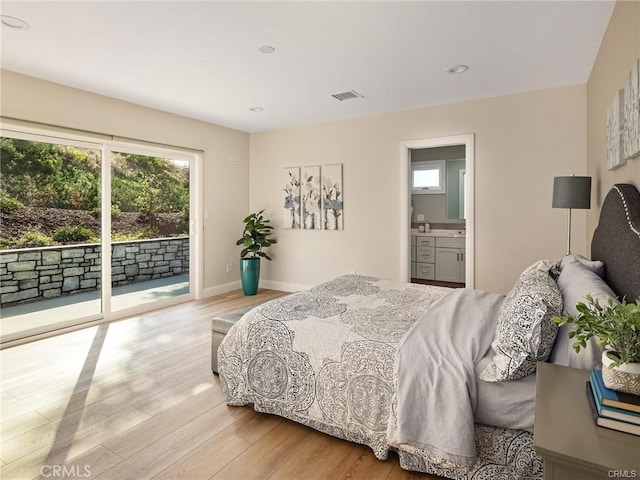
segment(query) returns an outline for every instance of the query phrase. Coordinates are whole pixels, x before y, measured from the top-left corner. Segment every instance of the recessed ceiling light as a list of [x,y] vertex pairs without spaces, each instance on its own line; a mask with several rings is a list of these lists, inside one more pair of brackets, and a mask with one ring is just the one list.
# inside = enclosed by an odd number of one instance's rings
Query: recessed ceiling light
[[31,27],[28,23],[21,19],[16,17],[5,15],[0,15],[0,23],[5,26],[10,28],[22,30],[27,30]]
[[275,52],[275,48],[273,46],[265,45],[260,47],[259,47],[258,51],[261,53],[266,54],[271,54]]
[[454,74],[455,74],[463,73],[469,70],[469,68],[467,65],[459,64],[460,65],[455,65],[447,69],[447,73]]
[[447,73],[454,74],[458,74],[463,73],[469,70],[469,66],[460,64],[459,65],[455,65],[447,69]]
[[255,112],[261,112],[265,109],[263,107],[255,106],[257,107],[253,107],[249,108],[250,111]]

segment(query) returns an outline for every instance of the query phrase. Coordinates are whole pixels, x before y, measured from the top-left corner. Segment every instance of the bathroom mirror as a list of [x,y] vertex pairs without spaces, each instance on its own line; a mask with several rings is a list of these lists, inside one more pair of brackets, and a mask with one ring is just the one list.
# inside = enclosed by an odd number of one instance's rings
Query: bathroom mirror
[[464,158],[460,159],[452,159],[446,161],[446,179],[447,183],[446,192],[447,219],[465,219],[465,214],[464,208],[465,206],[464,197],[465,193],[464,189],[466,172],[466,163]]

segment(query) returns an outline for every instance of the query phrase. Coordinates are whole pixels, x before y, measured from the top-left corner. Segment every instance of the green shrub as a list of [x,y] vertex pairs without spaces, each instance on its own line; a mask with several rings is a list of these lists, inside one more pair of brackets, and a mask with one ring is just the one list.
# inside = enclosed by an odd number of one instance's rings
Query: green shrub
[[[117,204],[113,204],[111,207],[111,218],[116,220],[121,218],[122,216],[122,212],[120,208]],[[99,218],[101,215],[101,209],[100,207],[96,207],[92,209],[91,208],[90,214],[95,218]]]
[[154,238],[157,238],[159,234],[157,230],[153,228],[149,227],[141,227],[126,233],[116,232],[112,233],[112,241],[117,242],[137,240],[142,240]]
[[39,231],[33,231],[31,232],[27,232],[24,234],[17,240],[16,245],[17,248],[25,248],[40,247],[49,246],[54,243],[52,238],[45,234]]
[[3,192],[0,195],[0,210],[8,212],[18,210],[24,208],[24,204],[17,199],[9,196]]
[[120,219],[122,216],[122,212],[120,208],[117,204],[112,204],[111,207],[111,218],[114,219]]
[[92,241],[97,241],[98,239],[96,235],[92,230],[80,225],[65,225],[55,230],[53,234],[53,239],[62,243]]
[[4,237],[0,237],[0,249],[7,249],[14,248],[15,246],[15,240]]

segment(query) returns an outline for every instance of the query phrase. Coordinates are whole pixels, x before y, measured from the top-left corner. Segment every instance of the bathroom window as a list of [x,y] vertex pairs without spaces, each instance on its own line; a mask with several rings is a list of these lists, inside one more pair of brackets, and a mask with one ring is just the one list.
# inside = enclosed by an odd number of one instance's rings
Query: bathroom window
[[446,193],[446,160],[412,162],[412,194],[442,194]]

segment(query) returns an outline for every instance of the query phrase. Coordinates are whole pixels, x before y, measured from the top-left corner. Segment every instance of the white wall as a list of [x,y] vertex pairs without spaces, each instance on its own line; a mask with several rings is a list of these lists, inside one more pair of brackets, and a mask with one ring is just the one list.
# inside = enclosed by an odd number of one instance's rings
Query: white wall
[[[2,70],[1,75],[0,112],[2,116],[142,140],[196,149],[204,151],[204,208],[208,215],[204,222],[204,274],[203,285],[206,294],[230,288],[227,284],[239,281],[238,266],[239,251],[235,244],[242,231],[241,219],[248,213],[249,199],[249,134],[242,132],[125,102]],[[226,274],[226,263],[234,263],[234,273]],[[238,164],[228,163],[229,155],[238,157]]]
[[[558,258],[564,252],[566,211],[550,209],[553,176],[586,172],[586,86],[574,86],[297,128],[250,135],[245,133],[8,72],[2,70],[1,115],[5,116],[204,150],[204,203],[210,217],[204,222],[204,286],[210,292],[238,279],[237,272],[225,274],[226,262],[237,266],[238,250],[234,243],[241,233],[240,219],[250,210],[265,208],[277,227],[281,226],[282,191],[279,184],[282,167],[344,163],[345,230],[340,232],[277,230],[279,243],[271,249],[275,260],[263,265],[263,279],[276,286],[312,285],[349,271],[401,279],[400,249],[405,233],[400,231],[399,187],[403,174],[400,158],[400,141],[469,133],[476,134],[476,265],[476,288],[506,293],[523,267],[540,258]],[[586,252],[584,212],[574,212],[573,252]],[[239,157],[239,165],[228,164],[229,154]]]
[[[561,258],[566,243],[566,211],[551,208],[553,176],[586,173],[586,87],[582,85],[505,96],[481,100],[250,135],[250,210],[266,208],[276,227],[281,227],[283,197],[281,177],[283,167],[343,163],[344,187],[344,231],[296,231],[277,228],[278,244],[270,249],[275,261],[263,264],[263,278],[273,287],[312,285],[350,271],[401,280],[400,251],[407,232],[400,231],[400,182],[405,180],[400,157],[400,142],[406,140],[474,133],[475,140],[476,288],[498,292],[507,292],[523,268],[540,258]],[[573,221],[572,251],[585,254],[585,212],[575,211]]]
[[604,198],[613,185],[617,183],[631,183],[640,189],[640,158],[628,161],[624,166],[612,171],[608,170],[606,147],[607,142],[606,135],[607,106],[611,104],[614,94],[624,86],[633,64],[640,56],[640,2],[618,1],[615,7],[587,84],[588,134],[587,138],[588,160],[588,175],[592,176],[592,208],[588,214],[587,238],[591,238],[598,222],[600,207]]

